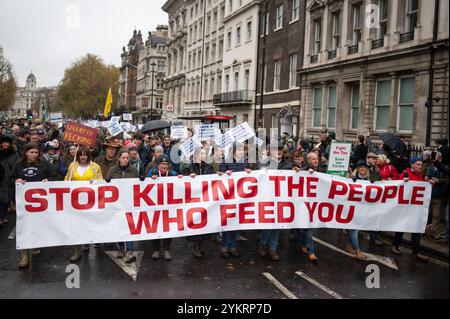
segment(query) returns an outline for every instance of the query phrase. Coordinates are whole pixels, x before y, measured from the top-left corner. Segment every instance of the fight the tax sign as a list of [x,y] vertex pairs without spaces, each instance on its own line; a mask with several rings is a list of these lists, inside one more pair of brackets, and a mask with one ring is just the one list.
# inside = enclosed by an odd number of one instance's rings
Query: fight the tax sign
[[332,143],[331,146],[329,155],[328,174],[335,175],[344,176],[348,173],[351,151],[352,143]]

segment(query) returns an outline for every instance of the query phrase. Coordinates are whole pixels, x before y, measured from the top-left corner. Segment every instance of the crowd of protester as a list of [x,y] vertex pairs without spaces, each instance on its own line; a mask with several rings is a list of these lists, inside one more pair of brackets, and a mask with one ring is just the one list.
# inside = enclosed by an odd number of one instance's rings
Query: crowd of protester
[[[333,133],[323,129],[318,143],[293,137],[285,132],[279,140],[266,141],[266,147],[256,156],[249,153],[249,143],[234,143],[229,154],[225,154],[224,149],[211,142],[206,142],[190,157],[174,162],[173,154],[181,154],[176,143],[160,131],[144,134],[140,132],[109,136],[107,129],[98,128],[97,147],[91,148],[62,141],[64,126],[59,124],[8,121],[2,124],[0,139],[1,144],[0,157],[0,227],[8,223],[10,214],[15,211],[15,183],[58,181],[84,181],[121,179],[126,178],[153,179],[170,176],[192,176],[215,174],[222,175],[265,168],[326,173],[331,144],[336,139]],[[429,181],[432,185],[432,197],[426,235],[442,242],[448,242],[448,171],[449,159],[447,139],[436,140],[436,149],[426,149],[420,157],[399,158],[386,145],[376,148],[362,135],[353,144],[350,168],[347,177],[355,180],[366,180],[372,182],[391,180]],[[246,232],[229,231],[218,234],[193,236],[186,238],[192,245],[192,256],[202,259],[205,254],[205,242],[211,239],[221,246],[220,253],[223,258],[240,257],[239,242],[246,239]],[[259,255],[277,261],[281,258],[277,251],[281,229],[257,231]],[[306,255],[310,262],[319,260],[315,253],[312,229],[289,230],[289,240],[297,241],[299,253]],[[156,259],[172,260],[170,239],[153,240],[151,258]],[[366,258],[360,247],[358,230],[345,230],[348,236],[347,251],[360,261]],[[119,250],[118,257],[129,263],[136,261],[133,242],[117,243]],[[426,262],[428,258],[420,253],[421,234],[412,234],[411,239],[414,255]],[[22,249],[19,268],[28,268],[30,254],[37,257],[41,250],[35,249],[30,252]],[[74,253],[70,260],[75,263],[82,258],[83,252],[90,249],[91,245],[73,246]],[[395,233],[391,248],[394,254],[402,254],[400,247],[404,233]],[[382,244],[376,231],[368,234],[371,244],[378,246]]]

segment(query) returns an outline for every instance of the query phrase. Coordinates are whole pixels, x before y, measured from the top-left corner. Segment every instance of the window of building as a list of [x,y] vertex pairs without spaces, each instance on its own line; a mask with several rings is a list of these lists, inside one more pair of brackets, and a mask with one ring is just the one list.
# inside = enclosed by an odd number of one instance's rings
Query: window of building
[[292,87],[296,87],[297,85],[297,53],[296,53],[289,56],[289,65],[290,69],[289,78],[289,86]]
[[278,90],[280,89],[281,79],[281,60],[278,60],[274,62],[274,90]]
[[247,69],[245,71],[245,90],[249,90],[250,84],[250,71],[251,70]]
[[240,45],[241,43],[241,28],[239,25],[236,29],[236,46]]
[[418,0],[407,0],[406,7],[406,32],[414,32],[414,28],[417,26],[418,10]]
[[322,29],[321,31],[322,24],[322,20],[320,19],[318,19],[314,21],[314,55],[316,55],[320,53],[321,47],[321,39]]
[[291,0],[292,2],[292,16],[291,21],[294,21],[299,19],[300,7],[300,0]]
[[230,31],[228,31],[227,36],[227,49],[230,49],[232,45],[232,32]]
[[359,83],[357,84],[353,84],[351,87],[351,104],[350,102],[351,110],[351,129],[356,130],[358,129],[359,108],[360,91],[360,87]]
[[322,100],[322,88],[314,88],[313,93],[313,127],[320,127],[321,123]]
[[225,92],[229,92],[230,86],[229,87],[230,81],[230,77],[228,73],[225,77]]
[[412,132],[413,130],[414,101],[415,93],[415,77],[408,77],[406,78],[400,78],[399,85],[399,90],[398,113],[398,125],[397,129],[400,131],[405,131]]
[[248,21],[247,24],[247,41],[250,41],[252,38],[252,21]]
[[223,40],[222,38],[219,42],[219,49],[218,53],[219,59],[222,59],[223,55]]
[[376,130],[387,130],[389,126],[390,105],[391,93],[391,80],[381,80],[377,81],[376,92],[375,110],[376,116],[376,124],[375,126]]
[[234,90],[237,91],[239,90],[239,72],[235,72],[234,79]]
[[387,34],[388,24],[388,0],[379,0],[378,7],[379,5],[379,27],[377,37],[378,39],[382,39]]
[[337,103],[336,98],[336,86],[334,85],[328,87],[328,112],[327,127],[332,128],[336,127],[335,126],[336,114],[336,107]]
[[340,43],[341,28],[340,21],[340,12],[337,12],[332,15],[333,21],[333,25],[332,44],[332,50],[336,50],[339,47]]
[[275,30],[281,29],[283,26],[283,5],[280,5],[276,7],[276,25]]
[[353,6],[353,45],[358,45],[358,44],[361,40],[361,34],[362,30],[361,25],[361,15],[362,7],[361,3],[359,3]]
[[229,0],[229,12],[230,14],[233,10],[233,0]]

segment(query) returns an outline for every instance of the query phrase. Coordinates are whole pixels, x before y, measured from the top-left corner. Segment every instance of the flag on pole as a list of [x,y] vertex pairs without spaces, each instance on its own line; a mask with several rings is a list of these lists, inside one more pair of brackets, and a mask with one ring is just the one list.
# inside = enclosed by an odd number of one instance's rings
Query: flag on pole
[[112,97],[111,86],[109,89],[107,98],[104,110],[104,117],[108,117],[110,112],[111,112],[111,106],[113,101]]

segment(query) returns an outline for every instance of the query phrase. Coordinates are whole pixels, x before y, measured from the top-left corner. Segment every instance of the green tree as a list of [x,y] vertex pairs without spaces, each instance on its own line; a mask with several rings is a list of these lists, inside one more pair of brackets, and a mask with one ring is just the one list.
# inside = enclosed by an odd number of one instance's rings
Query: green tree
[[17,88],[15,79],[14,79],[12,66],[6,59],[3,54],[3,50],[0,46],[0,111],[7,111],[12,107],[15,102],[15,97]]
[[66,69],[64,77],[60,84],[57,94],[57,99],[56,104],[62,107],[62,108],[67,115],[85,118],[97,118],[98,111],[103,112],[109,87],[112,87],[113,97],[113,103],[112,110],[116,104],[117,106],[119,82],[119,69],[111,65],[105,65],[100,57],[92,54],[87,54],[86,56],[74,62],[70,68]]

